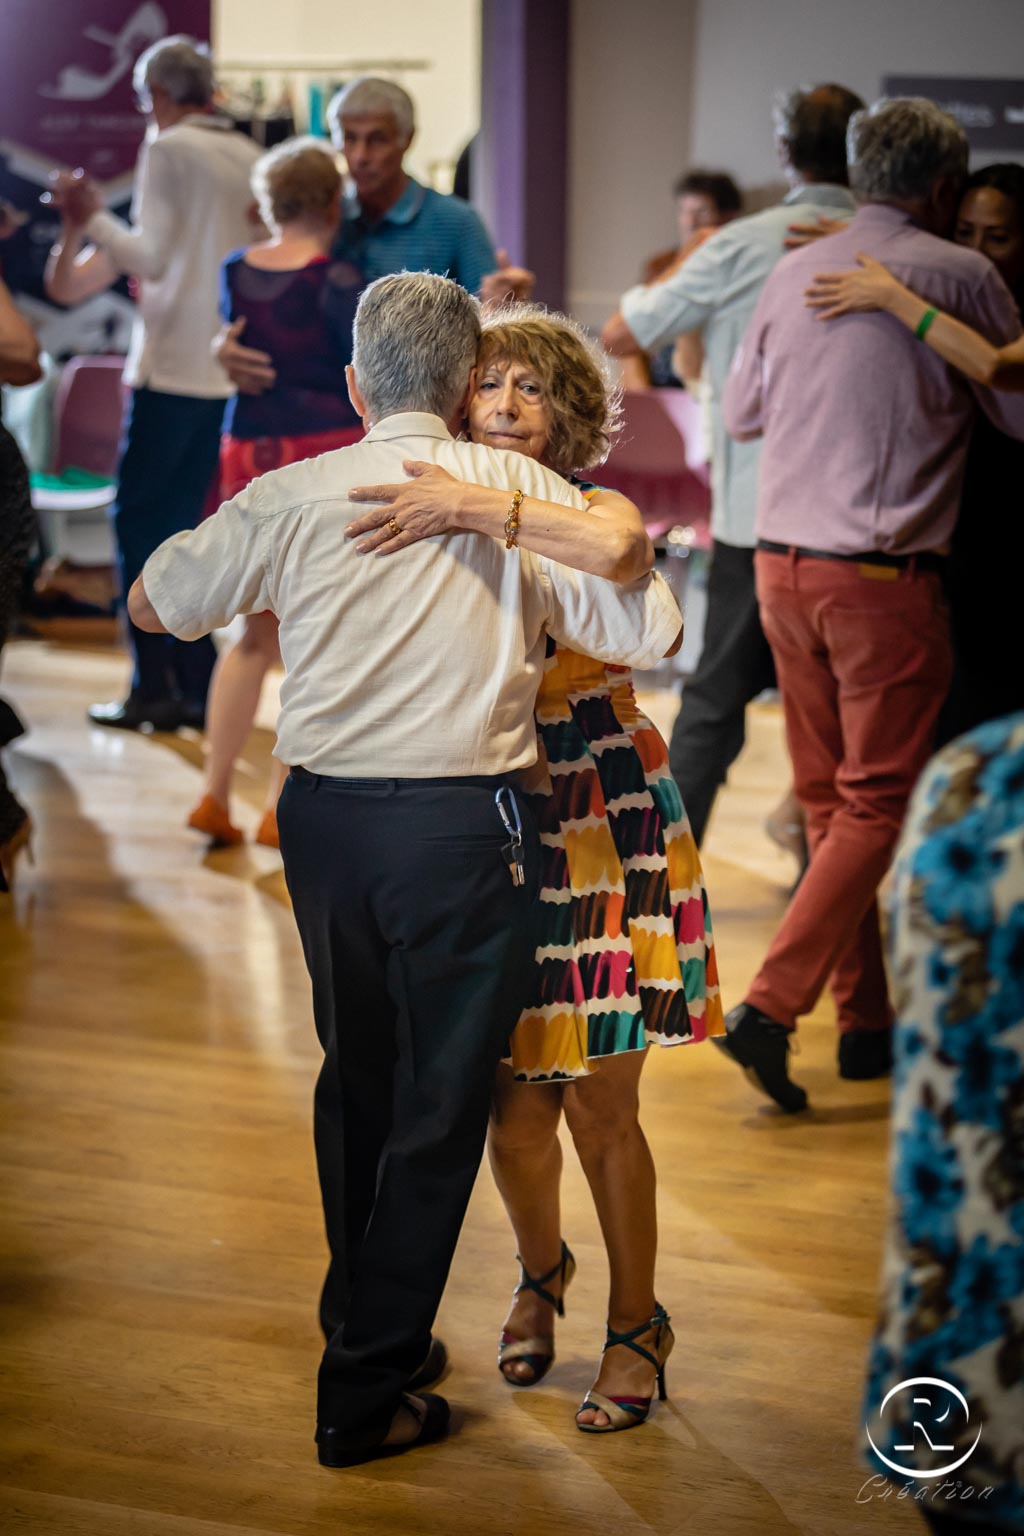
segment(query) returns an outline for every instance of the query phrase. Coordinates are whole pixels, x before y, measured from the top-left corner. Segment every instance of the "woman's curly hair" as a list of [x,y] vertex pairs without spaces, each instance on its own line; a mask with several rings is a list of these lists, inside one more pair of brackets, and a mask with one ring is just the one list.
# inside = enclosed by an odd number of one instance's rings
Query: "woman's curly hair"
[[539,305],[514,304],[485,316],[477,362],[481,375],[491,362],[500,361],[527,367],[539,378],[553,421],[544,462],[563,475],[591,469],[604,461],[621,426],[621,389],[604,354],[577,321]]

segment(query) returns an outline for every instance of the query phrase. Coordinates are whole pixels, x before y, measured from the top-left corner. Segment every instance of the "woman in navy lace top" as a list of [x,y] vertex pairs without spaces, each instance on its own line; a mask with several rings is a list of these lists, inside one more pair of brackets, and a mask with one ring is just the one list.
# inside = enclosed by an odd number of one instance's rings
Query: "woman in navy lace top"
[[[353,321],[362,279],[353,265],[330,258],[340,217],[341,178],[330,150],[317,140],[299,139],[282,144],[256,162],[252,183],[271,239],[226,257],[221,274],[221,309],[224,320],[238,323],[247,343],[273,358],[274,382],[263,394],[235,396],[226,407],[221,452],[221,497],[229,500],[254,478],[273,469],[350,444],[362,436],[362,427],[348,398],[344,369],[351,359]],[[243,833],[230,821],[229,796],[234,764],[250,733],[267,669],[279,662],[276,619],[270,612],[248,616],[241,640],[221,656],[212,681],[208,714],[208,757],[204,792],[188,822],[221,846],[241,842]],[[257,841],[277,847],[276,802],[287,768],[275,761]]]

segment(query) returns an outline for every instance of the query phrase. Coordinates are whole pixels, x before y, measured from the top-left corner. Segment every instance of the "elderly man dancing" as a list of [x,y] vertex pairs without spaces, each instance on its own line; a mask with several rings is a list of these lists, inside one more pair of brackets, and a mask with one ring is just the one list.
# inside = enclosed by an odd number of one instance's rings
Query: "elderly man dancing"
[[[317,1441],[321,1463],[340,1467],[439,1437],[449,1421],[444,1399],[407,1392],[434,1379],[444,1353],[430,1333],[484,1144],[494,1070],[519,1009],[532,946],[527,917],[536,882],[536,840],[512,777],[536,758],[532,712],[547,634],[589,655],[644,667],[667,652],[680,631],[680,615],[662,582],[650,576],[623,588],[563,568],[517,547],[517,516],[523,493],[583,510],[579,492],[526,457],[453,441],[469,394],[480,331],[477,303],[449,279],[420,272],[383,278],[366,289],[357,312],[350,394],[369,431],[363,443],[270,474],[250,486],[199,529],[170,540],[149,559],[130,601],[136,624],[191,638],[243,612],[275,611],[286,670],[277,754],[293,766],[278,812],[285,869],[312,982],[316,1025],[325,1054],[314,1101],[316,1147],[331,1259],[320,1311],[328,1341],[320,1368]],[[399,480],[404,458],[434,461],[458,477],[509,491],[505,539],[450,533],[416,543],[400,561],[361,556],[343,529],[361,510],[346,496],[349,487]]]

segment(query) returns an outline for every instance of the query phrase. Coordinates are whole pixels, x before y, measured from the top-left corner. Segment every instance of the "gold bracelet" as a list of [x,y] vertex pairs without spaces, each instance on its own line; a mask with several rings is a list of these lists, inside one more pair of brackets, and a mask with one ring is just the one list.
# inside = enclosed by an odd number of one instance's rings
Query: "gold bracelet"
[[504,529],[506,540],[506,549],[510,549],[518,545],[519,519],[519,513],[524,497],[523,491],[517,488],[514,492],[511,505],[504,524]]

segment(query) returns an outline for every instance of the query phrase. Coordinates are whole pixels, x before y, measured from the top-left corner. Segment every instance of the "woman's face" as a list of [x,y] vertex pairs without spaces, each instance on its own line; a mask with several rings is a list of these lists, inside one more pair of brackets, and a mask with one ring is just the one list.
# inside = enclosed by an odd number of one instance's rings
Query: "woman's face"
[[469,431],[473,441],[492,447],[517,451],[537,460],[544,460],[549,441],[552,423],[551,410],[538,375],[525,364],[499,359],[490,360],[479,372],[476,390],[469,404]]
[[1016,204],[1002,192],[992,187],[979,187],[969,190],[960,204],[955,231],[955,242],[979,251],[991,260],[1012,292],[1019,293],[1024,283],[1024,231]]

